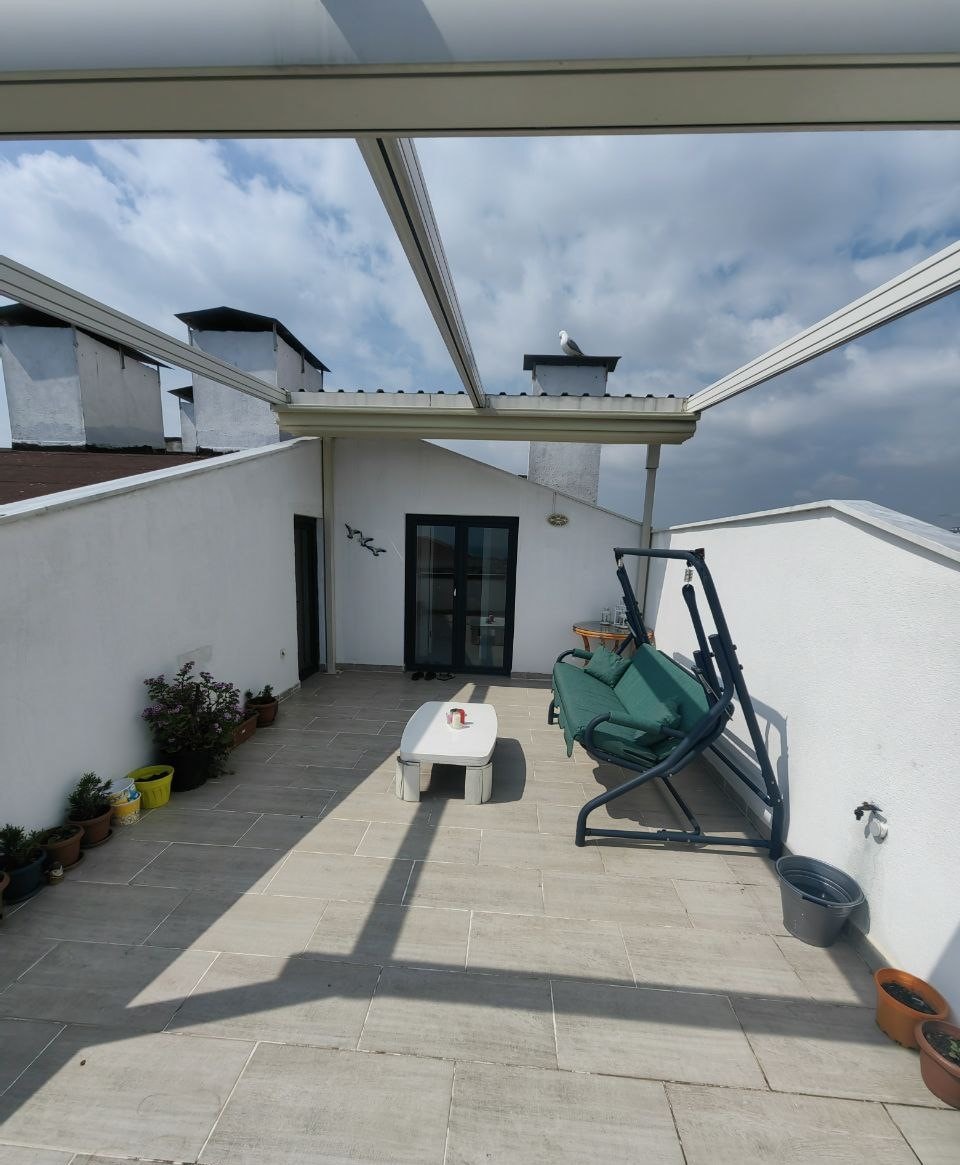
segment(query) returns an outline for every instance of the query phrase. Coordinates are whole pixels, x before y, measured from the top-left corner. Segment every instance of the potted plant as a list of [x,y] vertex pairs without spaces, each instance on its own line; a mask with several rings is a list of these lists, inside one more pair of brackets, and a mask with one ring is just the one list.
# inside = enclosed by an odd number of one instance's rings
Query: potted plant
[[110,835],[112,808],[110,797],[111,782],[107,780],[100,780],[95,772],[91,771],[83,774],[68,796],[68,823],[81,825],[84,831],[81,840],[82,849],[94,847],[105,842]]
[[258,726],[258,716],[255,709],[249,708],[243,713],[244,718],[241,722],[234,730],[231,746],[233,749],[237,747],[248,739],[254,734]]
[[273,693],[272,685],[267,684],[255,696],[249,689],[245,693],[245,701],[248,711],[255,711],[258,718],[258,727],[268,726],[273,723],[277,715],[279,702]]
[[172,789],[176,792],[199,787],[210,777],[219,775],[224,769],[235,729],[243,721],[239,689],[227,683],[215,681],[209,671],[193,675],[195,661],[188,661],[177,672],[171,682],[162,675],[144,680],[152,703],[141,713],[150,728],[160,761],[173,767]]
[[874,978],[877,998],[876,1023],[891,1039],[905,1047],[917,1048],[916,1030],[919,1023],[925,1020],[945,1020],[950,1012],[946,1001],[931,985],[907,972],[887,967],[875,971]]
[[922,1079],[930,1091],[941,1100],[956,1108],[960,1108],[960,1027],[939,1020],[928,1021],[917,1024],[916,1037],[920,1053]]
[[32,895],[41,887],[43,868],[46,857],[39,843],[40,831],[30,831],[8,823],[0,831],[0,862],[8,878],[6,893],[8,902],[17,902]]
[[84,827],[76,822],[67,824],[42,831],[39,838],[39,843],[46,853],[51,864],[59,863],[65,870],[78,863],[81,857],[81,842],[84,836]]

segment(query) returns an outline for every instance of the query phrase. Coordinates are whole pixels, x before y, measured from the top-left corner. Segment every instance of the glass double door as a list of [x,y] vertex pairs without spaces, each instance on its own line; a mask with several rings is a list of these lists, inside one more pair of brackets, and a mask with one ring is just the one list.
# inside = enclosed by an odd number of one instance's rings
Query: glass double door
[[410,670],[424,670],[508,674],[512,667],[518,518],[503,518],[408,515],[406,545],[405,666]]

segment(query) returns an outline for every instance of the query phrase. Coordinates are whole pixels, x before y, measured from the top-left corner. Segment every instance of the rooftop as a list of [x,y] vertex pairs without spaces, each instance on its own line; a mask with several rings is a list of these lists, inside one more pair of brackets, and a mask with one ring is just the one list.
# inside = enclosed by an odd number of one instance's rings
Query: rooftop
[[[846,1141],[879,1162],[947,1161],[960,1133],[960,1114],[942,1109],[920,1081],[914,1054],[892,1044],[875,1028],[870,969],[845,941],[823,951],[785,934],[771,862],[759,853],[571,843],[574,818],[585,798],[623,775],[579,752],[566,759],[560,733],[545,727],[546,684],[498,679],[413,684],[397,673],[357,671],[313,677],[281,705],[279,721],[236,750],[232,774],[174,799],[87,856],[63,885],[8,911],[0,960],[3,1143],[38,1149],[15,1159],[68,1163],[71,1153],[240,1165],[332,1160],[408,1162],[609,1160],[675,1162],[827,1159]],[[393,759],[405,720],[424,699],[492,701],[500,718],[491,803],[465,805],[461,772],[426,766],[421,803],[400,802],[393,793]],[[748,823],[703,767],[677,778],[679,790],[694,795],[705,827],[722,834],[743,831]],[[670,803],[650,785],[612,806],[618,823],[672,824]]]
[[193,454],[142,451],[136,452],[106,451],[83,449],[56,450],[46,449],[0,449],[0,504],[15,502],[98,483],[151,472],[178,465],[189,464],[206,458]]

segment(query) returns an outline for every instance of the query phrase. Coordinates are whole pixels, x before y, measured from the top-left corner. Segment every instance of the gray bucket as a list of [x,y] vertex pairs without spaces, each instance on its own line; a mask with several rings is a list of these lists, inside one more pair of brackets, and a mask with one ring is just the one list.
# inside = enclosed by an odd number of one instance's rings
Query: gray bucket
[[780,883],[784,927],[793,935],[805,943],[819,947],[827,947],[833,944],[850,914],[865,900],[858,883],[846,873],[819,860],[802,856],[784,856],[776,862]]

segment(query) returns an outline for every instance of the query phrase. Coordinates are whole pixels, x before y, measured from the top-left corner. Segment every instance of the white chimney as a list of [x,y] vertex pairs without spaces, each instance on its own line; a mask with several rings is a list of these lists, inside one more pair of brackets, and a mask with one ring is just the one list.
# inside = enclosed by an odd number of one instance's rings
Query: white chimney
[[0,349],[13,444],[41,447],[165,448],[158,362],[134,350],[93,335],[38,310],[17,304],[0,309]]
[[[597,504],[601,447],[597,444],[530,442],[528,479],[591,504]],[[607,377],[616,367],[620,357],[533,355],[524,355],[523,369],[532,373],[534,395],[603,397],[606,393]]]

